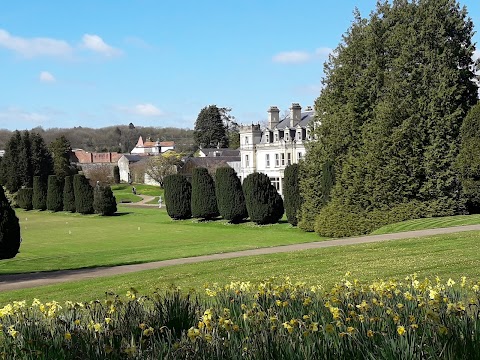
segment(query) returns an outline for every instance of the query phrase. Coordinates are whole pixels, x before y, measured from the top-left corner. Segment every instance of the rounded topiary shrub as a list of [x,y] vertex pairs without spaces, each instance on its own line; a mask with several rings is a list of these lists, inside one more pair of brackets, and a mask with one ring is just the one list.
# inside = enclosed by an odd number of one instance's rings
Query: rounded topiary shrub
[[110,216],[114,214],[117,210],[116,200],[110,187],[111,186],[96,186],[94,190],[94,198],[93,207],[96,213],[106,216]]
[[23,188],[18,190],[16,200],[18,206],[23,209],[28,211],[33,209],[32,199],[33,197],[33,188]]
[[177,174],[165,176],[164,183],[164,196],[168,215],[173,219],[186,219],[192,217],[191,206],[191,185],[185,176]]
[[7,198],[6,197],[2,186],[0,186],[0,259],[7,259],[15,257],[18,252],[21,242],[19,221]]
[[63,208],[63,189],[64,181],[61,180],[54,175],[49,175],[48,179],[47,194],[47,209],[54,212],[61,211]]
[[291,164],[286,167],[284,171],[283,191],[284,197],[284,205],[287,218],[288,222],[294,226],[297,226],[298,220],[298,216],[302,203],[302,198],[300,194],[299,179],[299,164]]
[[45,183],[41,177],[37,176],[36,175],[33,179],[33,192],[32,201],[33,209],[42,210],[46,210],[46,206],[47,188]]
[[209,174],[207,168],[194,168],[192,174],[192,184],[191,205],[192,217],[206,219],[211,219],[219,216],[219,214],[215,192],[215,185],[212,176]]
[[94,212],[93,205],[93,189],[90,184],[88,180],[84,175],[76,174],[73,179],[73,186],[74,190],[75,204],[76,212],[83,214],[90,214]]
[[66,176],[64,180],[63,197],[63,210],[66,211],[71,212],[75,212],[75,199],[73,185],[73,177],[71,176]]
[[247,218],[248,214],[241,182],[233,168],[227,167],[221,167],[216,170],[215,179],[217,203],[220,215],[225,219],[233,223],[237,223]]
[[243,188],[245,196],[247,210],[251,221],[260,224],[269,224],[278,222],[283,215],[284,211],[283,201],[276,189],[271,183],[267,175],[260,173],[253,173],[246,177],[243,182]]

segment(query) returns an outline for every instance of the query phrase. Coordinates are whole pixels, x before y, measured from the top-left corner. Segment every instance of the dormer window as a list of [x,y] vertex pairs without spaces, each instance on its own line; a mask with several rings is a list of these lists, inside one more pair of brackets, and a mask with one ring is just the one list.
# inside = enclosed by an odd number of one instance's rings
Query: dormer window
[[285,131],[284,137],[285,141],[289,141],[289,131]]
[[311,130],[307,129],[307,140],[311,140],[311,136],[310,131]]
[[300,141],[302,140],[302,131],[300,130],[298,131],[297,132],[297,140]]
[[266,143],[269,143],[270,141],[269,142],[270,138],[269,133],[266,133],[265,137]]
[[278,133],[275,133],[274,136],[275,142],[278,142],[279,141],[279,137]]

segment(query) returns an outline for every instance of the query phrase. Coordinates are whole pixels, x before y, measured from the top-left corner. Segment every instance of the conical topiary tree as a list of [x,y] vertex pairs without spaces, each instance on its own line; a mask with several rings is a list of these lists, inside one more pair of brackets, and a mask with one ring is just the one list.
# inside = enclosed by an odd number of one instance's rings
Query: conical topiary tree
[[33,193],[33,188],[23,188],[18,190],[17,195],[16,201],[18,206],[23,209],[28,211],[33,209],[32,201]]
[[34,209],[41,210],[45,210],[46,206],[47,188],[45,183],[40,176],[35,176],[33,179],[33,191],[32,204]]
[[49,175],[48,179],[47,194],[47,209],[54,212],[61,211],[63,208],[63,186],[64,182],[60,180],[54,175]]
[[192,217],[206,219],[211,219],[219,216],[219,214],[215,192],[215,185],[212,176],[209,174],[207,168],[194,168],[192,174],[192,186],[191,203]]
[[280,220],[284,213],[283,200],[269,180],[268,176],[262,173],[254,173],[249,175],[244,179],[243,186],[247,208],[250,220],[258,224],[266,224],[275,223]]
[[73,178],[73,186],[74,190],[75,204],[76,212],[83,214],[90,214],[94,212],[93,205],[93,189],[84,175],[76,174]]
[[301,208],[302,200],[300,193],[298,173],[299,173],[299,164],[291,164],[286,167],[284,171],[283,191],[284,197],[284,205],[287,218],[289,223],[293,225],[293,226],[297,226],[298,221],[297,216]]
[[233,223],[237,223],[247,218],[248,214],[241,182],[233,168],[227,167],[221,167],[216,170],[215,179],[217,203],[220,215],[225,219]]
[[64,181],[63,200],[63,210],[66,211],[71,212],[75,212],[75,199],[73,185],[73,177],[71,176],[66,176]]
[[104,216],[110,216],[114,214],[117,210],[116,200],[110,187],[111,186],[101,186],[99,185],[94,188],[94,198],[93,207],[96,213],[100,214]]
[[172,174],[174,175],[169,175],[164,178],[164,196],[168,215],[173,219],[186,219],[192,217],[191,206],[191,185],[185,176],[178,174]]
[[21,241],[19,221],[15,214],[15,212],[10,205],[6,197],[2,186],[0,186],[0,259],[7,259],[15,257],[19,249]]
[[113,179],[115,184],[119,184],[120,182],[120,173],[119,166],[117,165],[115,165],[113,169]]

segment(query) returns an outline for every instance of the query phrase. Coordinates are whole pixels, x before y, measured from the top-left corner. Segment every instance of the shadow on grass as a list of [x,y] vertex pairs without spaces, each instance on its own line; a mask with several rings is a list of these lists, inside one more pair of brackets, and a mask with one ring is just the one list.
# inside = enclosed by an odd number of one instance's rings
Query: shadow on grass
[[117,212],[112,215],[110,216],[122,216],[132,214],[132,212]]

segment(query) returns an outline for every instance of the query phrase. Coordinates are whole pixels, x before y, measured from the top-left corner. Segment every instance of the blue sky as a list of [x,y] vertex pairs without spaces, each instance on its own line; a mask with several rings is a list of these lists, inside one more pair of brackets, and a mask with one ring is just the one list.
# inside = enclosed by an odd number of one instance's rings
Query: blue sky
[[[139,126],[147,126],[192,128],[201,108],[210,104],[231,107],[232,113],[241,124],[265,120],[269,105],[276,105],[284,112],[292,102],[298,102],[303,106],[312,105],[320,91],[323,63],[329,51],[337,46],[352,20],[352,11],[357,6],[365,17],[374,7],[377,0],[346,0],[332,1],[310,0],[287,1],[233,0],[223,1],[205,0],[201,1],[115,0],[47,1],[24,0],[20,1],[3,1],[0,10],[0,82],[3,90],[0,99],[0,128],[21,130],[41,126],[45,128],[82,126],[95,128],[132,122]],[[462,0],[461,4],[466,5],[478,31],[480,24],[480,3],[476,0]],[[479,42],[480,36],[476,33],[474,41]]]

